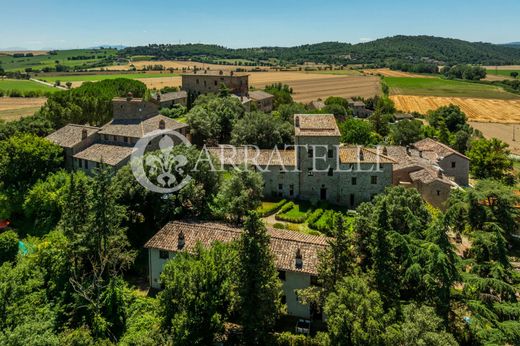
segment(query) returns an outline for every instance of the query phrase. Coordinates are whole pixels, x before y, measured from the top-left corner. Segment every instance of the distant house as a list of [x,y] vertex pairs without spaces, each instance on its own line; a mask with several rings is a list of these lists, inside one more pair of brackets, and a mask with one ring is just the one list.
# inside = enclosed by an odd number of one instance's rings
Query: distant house
[[[282,282],[284,295],[282,301],[287,307],[287,311],[289,315],[305,318],[316,317],[311,306],[300,304],[296,290],[306,288],[317,283],[319,257],[319,253],[326,249],[329,237],[315,236],[297,232],[268,228],[268,233],[270,237],[270,247],[279,274],[279,278]],[[242,232],[240,228],[220,223],[202,222],[191,222],[173,221],[166,225],[144,245],[148,249],[149,265],[149,278],[151,287],[161,289],[161,281],[160,276],[167,261],[172,258],[179,252],[193,252],[197,243],[201,243],[204,247],[209,247],[216,242],[226,243],[238,240]]]
[[252,101],[249,97],[245,96],[238,96],[234,94],[231,94],[231,97],[238,99],[244,107],[248,112],[251,111],[251,107]]
[[264,112],[270,112],[273,110],[273,106],[274,96],[271,94],[264,91],[258,90],[256,91],[250,91],[248,96],[252,101],[255,105],[257,110]]
[[229,89],[231,93],[240,96],[247,96],[249,89],[248,79],[249,75],[247,74],[238,74],[231,71],[224,71],[196,70],[191,73],[186,73],[182,74],[182,90],[186,91],[192,98],[196,98],[199,95],[206,95],[212,93],[218,93],[222,85],[225,85]]
[[178,105],[187,106],[188,100],[188,96],[186,91],[182,90],[181,91],[175,92],[163,93],[165,94],[158,93],[152,96],[156,101],[159,105],[160,108],[170,108],[174,106],[174,105]]
[[415,117],[411,114],[407,113],[396,113],[395,115],[394,113],[394,118],[396,121],[409,120],[413,120],[414,118]]
[[[47,139],[64,148],[66,167],[70,169],[80,169],[88,171],[103,163],[116,168],[120,168],[128,163],[135,144],[146,135],[157,130],[174,130],[189,138],[188,125],[176,121],[170,118],[158,114],[158,104],[153,101],[145,101],[139,98],[134,98],[130,95],[126,98],[117,98],[112,101],[113,111],[113,120],[101,127],[94,127],[85,125],[69,124],[49,135]],[[155,150],[158,146],[158,140],[153,140],[149,150]]]
[[325,108],[326,106],[324,102],[320,100],[316,100],[309,103],[309,108],[312,110],[321,110]]
[[349,108],[351,108],[355,117],[362,118],[366,118],[370,116],[373,112],[371,110],[367,109],[365,103],[361,101],[354,101],[350,98],[348,101]]

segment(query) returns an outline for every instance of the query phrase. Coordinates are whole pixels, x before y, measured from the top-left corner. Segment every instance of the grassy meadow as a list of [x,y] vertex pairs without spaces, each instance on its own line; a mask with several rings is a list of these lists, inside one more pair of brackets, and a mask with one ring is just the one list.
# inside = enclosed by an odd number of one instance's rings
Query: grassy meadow
[[39,83],[29,80],[20,80],[4,79],[0,79],[0,90],[3,91],[16,90],[22,92],[33,91],[50,92],[54,92],[60,89],[55,88]]
[[491,75],[504,76],[511,77],[511,73],[513,72],[517,72],[519,75],[520,77],[520,70],[501,70],[491,69],[487,69],[487,74]]
[[[80,66],[84,64],[90,64],[100,62],[100,61],[109,57],[115,57],[118,51],[114,49],[75,49],[73,50],[63,50],[55,51],[55,54],[36,55],[31,57],[14,57],[10,55],[0,55],[0,66],[6,71],[25,71],[26,68],[31,68],[35,70],[41,69],[45,67],[55,67],[57,62],[62,65],[67,66]],[[71,59],[81,57],[81,59],[73,60]]]
[[494,99],[518,99],[520,96],[507,92],[499,87],[491,85],[453,80],[449,80],[438,78],[418,78],[396,77],[386,77],[384,80],[389,87],[391,95],[405,95],[428,96],[453,97],[479,98]]

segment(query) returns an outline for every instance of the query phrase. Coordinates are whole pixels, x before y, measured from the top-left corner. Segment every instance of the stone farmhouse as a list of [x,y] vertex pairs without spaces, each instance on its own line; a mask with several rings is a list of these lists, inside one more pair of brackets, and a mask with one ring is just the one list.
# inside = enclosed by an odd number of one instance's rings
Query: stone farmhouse
[[[158,114],[159,106],[157,100],[145,101],[140,98],[134,98],[130,95],[126,98],[117,98],[112,101],[113,111],[113,120],[101,127],[94,127],[85,125],[69,124],[46,137],[50,141],[64,148],[66,167],[70,169],[81,169],[87,171],[99,166],[102,162],[117,169],[128,163],[134,146],[139,139],[156,130],[175,130],[189,138],[188,125],[180,123],[170,118]],[[150,143],[150,151],[158,148],[158,138]]]
[[195,99],[199,95],[205,95],[218,92],[222,84],[228,88],[232,94],[239,96],[247,96],[249,89],[248,74],[237,74],[231,71],[196,70],[190,73],[186,73],[182,74],[182,90],[186,91],[191,99]]
[[188,96],[186,91],[182,90],[181,91],[164,93],[164,94],[159,93],[152,95],[157,102],[160,108],[170,108],[176,105],[187,106],[188,100]]
[[[319,253],[327,247],[328,237],[309,235],[297,232],[267,228],[270,236],[270,247],[279,273],[279,277],[283,284],[283,292],[282,303],[287,304],[287,311],[289,315],[305,318],[317,318],[311,306],[299,303],[296,290],[306,288],[317,283]],[[239,239],[242,229],[220,223],[200,222],[190,222],[174,221],[169,223],[150,239],[144,246],[148,249],[149,263],[149,277],[151,288],[161,289],[160,275],[167,260],[173,258],[179,252],[193,252],[198,242],[207,248],[216,242],[228,243]]]
[[220,165],[225,168],[253,165],[261,172],[264,180],[264,197],[299,199],[313,202],[326,201],[333,204],[346,206],[353,209],[363,202],[369,201],[377,194],[382,193],[387,186],[396,185],[416,188],[426,201],[441,209],[452,189],[468,185],[469,159],[463,155],[448,147],[431,139],[422,140],[409,147],[389,146],[375,149],[369,148],[345,146],[340,144],[340,133],[333,114],[318,114],[304,115],[300,114],[294,116],[295,132],[295,145],[284,150],[254,150],[248,147],[234,148],[223,146],[207,149],[220,161]]

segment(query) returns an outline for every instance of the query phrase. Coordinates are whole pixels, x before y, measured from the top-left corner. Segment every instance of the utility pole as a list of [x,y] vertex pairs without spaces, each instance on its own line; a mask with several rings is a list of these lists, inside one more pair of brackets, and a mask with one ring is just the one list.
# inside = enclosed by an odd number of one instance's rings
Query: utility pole
[[516,141],[515,136],[515,124],[512,125],[513,129],[513,137],[512,141]]

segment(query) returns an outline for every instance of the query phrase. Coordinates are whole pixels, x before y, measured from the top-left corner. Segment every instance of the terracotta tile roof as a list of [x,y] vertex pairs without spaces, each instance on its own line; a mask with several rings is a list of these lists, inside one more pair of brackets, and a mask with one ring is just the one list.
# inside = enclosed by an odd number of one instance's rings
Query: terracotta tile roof
[[[232,148],[225,146],[220,147],[215,147],[207,148],[210,153],[219,161],[224,165],[234,165],[239,166],[245,164],[246,156],[249,164],[252,164],[252,160],[256,157],[257,153],[254,148],[246,147],[237,147],[235,152]],[[260,149],[258,156],[256,159],[256,163],[261,166],[279,166],[294,167],[296,164],[295,150],[285,150],[281,149],[278,151],[279,155],[273,149]]]
[[408,151],[410,154],[407,153],[406,147],[400,146],[386,146],[387,155],[395,160],[394,170],[398,170],[411,167],[428,167],[436,164],[436,160],[430,156],[428,152],[419,153],[419,151],[409,147]]
[[422,182],[424,184],[429,184],[435,181],[438,181],[443,183],[454,187],[459,186],[443,174],[439,175],[438,169],[430,168],[423,168],[423,169],[409,173],[410,177],[413,182],[418,181]]
[[256,101],[261,100],[273,98],[275,97],[271,94],[261,90],[256,90],[258,91],[250,91],[249,94],[249,98]]
[[114,119],[101,128],[100,134],[104,134],[122,136],[137,138],[141,138],[148,133],[152,132],[159,129],[159,124],[162,119],[165,123],[165,129],[172,130],[176,130],[187,127],[189,125],[178,122],[175,120],[162,115],[157,115],[146,120],[130,119]]
[[184,98],[187,98],[187,92],[185,91],[180,91],[176,92],[171,92],[165,93],[160,95],[160,100],[161,102],[166,101],[176,100]]
[[295,122],[295,136],[319,136],[338,137],[341,135],[334,116],[333,114],[294,114]]
[[[390,157],[386,156],[381,153],[377,154],[377,149],[362,148],[354,147],[343,146],[339,148],[339,153],[340,163],[358,163],[358,161],[361,163],[395,163],[396,161]],[[360,159],[360,153],[363,153],[363,160]]]
[[78,159],[82,159],[95,162],[103,162],[108,165],[114,166],[118,164],[122,161],[126,159],[131,155],[133,148],[128,146],[120,146],[116,145],[100,144],[93,144],[93,145],[78,153],[73,157]]
[[[230,242],[239,239],[242,232],[240,228],[220,223],[202,222],[187,222],[175,221],[167,224],[145,244],[145,248],[152,248],[174,252],[179,251],[185,251],[192,252],[198,242],[207,247],[216,241],[223,242]],[[318,275],[318,265],[319,261],[318,254],[327,247],[329,238],[320,236],[314,236],[292,231],[280,230],[268,228],[268,232],[270,236],[270,245],[271,251],[275,258],[275,264],[278,269],[288,271],[301,272],[313,275]],[[302,256],[303,264],[301,268],[296,268],[296,253],[299,249]],[[182,231],[184,238],[185,245],[179,249],[179,234]]]
[[98,132],[101,128],[84,125],[69,124],[54,132],[46,137],[49,141],[53,142],[58,145],[65,148],[70,148],[74,146],[82,141],[83,130],[87,130],[87,137],[93,135]]
[[432,152],[438,155],[439,159],[441,159],[450,155],[454,154],[464,158],[469,159],[464,155],[444,144],[436,141],[430,138],[426,138],[415,143],[414,142],[414,147],[419,150]]

